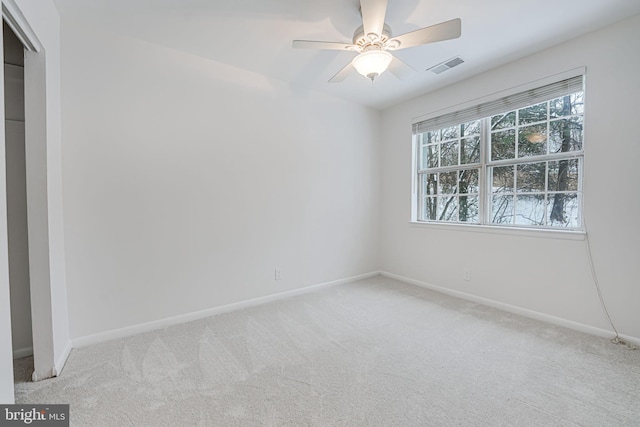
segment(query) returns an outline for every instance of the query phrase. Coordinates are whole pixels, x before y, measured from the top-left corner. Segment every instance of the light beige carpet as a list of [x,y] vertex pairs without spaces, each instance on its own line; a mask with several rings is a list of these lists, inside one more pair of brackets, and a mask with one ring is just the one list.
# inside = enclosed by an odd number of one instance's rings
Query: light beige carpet
[[14,379],[14,383],[23,383],[31,381],[32,376],[34,369],[34,365],[33,356],[28,356],[22,358],[14,359],[13,362]]
[[16,385],[18,403],[70,403],[72,425],[93,426],[569,426],[640,426],[640,353],[602,339],[542,323],[384,278],[377,277],[273,303],[73,351],[60,378]]

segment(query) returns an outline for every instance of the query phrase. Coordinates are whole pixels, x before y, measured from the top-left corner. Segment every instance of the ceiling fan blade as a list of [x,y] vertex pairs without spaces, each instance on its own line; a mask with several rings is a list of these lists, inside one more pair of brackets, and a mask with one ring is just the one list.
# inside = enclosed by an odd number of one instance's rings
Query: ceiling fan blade
[[304,40],[293,40],[293,48],[310,49],[335,50],[340,50],[355,51],[357,50],[355,45],[337,42],[312,41]]
[[458,38],[461,34],[461,20],[458,18],[424,28],[395,37],[390,40],[391,43],[394,40],[400,43],[396,49],[402,49],[419,45],[431,43]]
[[383,30],[387,6],[387,0],[360,0],[364,31],[365,36],[373,33],[379,36],[381,35]]
[[389,66],[388,70],[395,76],[400,80],[404,80],[414,75],[417,71],[407,64],[398,58],[394,56]]
[[334,75],[328,82],[333,83],[339,83],[345,80],[351,73],[355,71],[355,69],[350,61],[349,63]]

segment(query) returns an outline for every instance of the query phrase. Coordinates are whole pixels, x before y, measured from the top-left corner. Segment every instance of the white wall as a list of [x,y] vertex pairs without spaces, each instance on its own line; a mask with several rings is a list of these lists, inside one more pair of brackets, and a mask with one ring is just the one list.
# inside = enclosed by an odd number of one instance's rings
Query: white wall
[[[294,92],[284,83],[205,59],[65,20],[62,35],[65,234],[71,332],[76,338],[373,271],[378,268],[379,112],[319,94]],[[274,281],[274,268],[282,268],[283,280]]]
[[[637,121],[637,104],[640,97],[640,56],[636,54],[640,41],[640,16],[630,19],[531,56],[516,61],[467,80],[386,110],[383,115],[381,244],[382,250],[382,270],[409,278],[597,328],[610,329],[600,307],[585,253],[585,241],[581,241],[415,227],[410,226],[411,144],[411,119],[581,66],[586,66],[585,161],[584,192],[585,212],[595,265],[611,316],[621,333],[640,338],[640,316],[637,308],[640,300],[639,226],[640,200],[637,196],[637,160],[640,156],[640,141],[634,125]],[[472,281],[463,281],[463,268],[472,269]]]

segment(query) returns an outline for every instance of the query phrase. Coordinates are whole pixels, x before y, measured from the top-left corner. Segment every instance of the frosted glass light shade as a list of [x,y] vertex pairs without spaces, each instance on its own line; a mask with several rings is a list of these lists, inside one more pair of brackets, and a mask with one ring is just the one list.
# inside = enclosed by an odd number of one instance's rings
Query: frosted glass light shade
[[370,50],[362,53],[352,60],[352,64],[360,74],[372,80],[372,81],[386,70],[391,62],[393,57],[391,54],[386,51],[380,50]]

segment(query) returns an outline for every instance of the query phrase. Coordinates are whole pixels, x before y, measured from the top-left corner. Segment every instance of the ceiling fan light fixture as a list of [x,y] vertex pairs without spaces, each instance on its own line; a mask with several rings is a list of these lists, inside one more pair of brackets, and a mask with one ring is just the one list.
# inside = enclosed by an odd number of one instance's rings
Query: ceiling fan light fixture
[[357,71],[362,75],[372,80],[372,81],[386,70],[390,64],[393,58],[391,54],[383,50],[370,50],[360,54],[352,60],[352,64]]
[[[416,71],[410,66],[388,52],[457,38],[461,36],[461,19],[458,18],[408,32],[404,34],[393,36],[391,29],[385,22],[387,12],[388,0],[359,0],[362,25],[356,28],[353,34],[352,43],[305,40],[293,40],[293,48],[352,51],[359,53],[352,61],[348,63],[329,80],[330,83],[340,83],[355,70],[362,75],[373,81],[389,67],[392,74],[399,79],[403,80]],[[455,66],[447,64],[448,68]],[[465,62],[458,58],[460,63]]]

